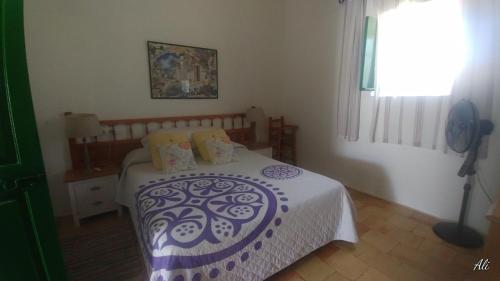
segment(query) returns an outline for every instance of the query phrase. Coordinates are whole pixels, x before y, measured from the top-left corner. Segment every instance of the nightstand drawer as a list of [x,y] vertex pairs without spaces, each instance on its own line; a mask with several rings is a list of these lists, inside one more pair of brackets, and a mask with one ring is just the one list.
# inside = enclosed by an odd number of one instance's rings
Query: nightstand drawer
[[114,200],[116,189],[116,176],[111,176],[107,177],[103,177],[79,182],[74,184],[73,189],[75,193],[76,201],[79,217],[85,217],[116,209],[116,206]]
[[91,216],[105,212],[115,210],[116,206],[114,200],[109,198],[94,198],[96,199],[79,201],[77,203],[80,218],[84,218],[90,216]]

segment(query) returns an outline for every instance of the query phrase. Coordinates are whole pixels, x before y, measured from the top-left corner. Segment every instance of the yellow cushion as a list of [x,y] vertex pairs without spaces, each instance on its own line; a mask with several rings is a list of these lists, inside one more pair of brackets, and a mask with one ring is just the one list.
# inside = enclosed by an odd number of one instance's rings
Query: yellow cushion
[[177,144],[186,143],[189,145],[189,139],[186,133],[182,132],[156,132],[158,133],[153,133],[148,136],[148,143],[149,150],[152,156],[153,165],[156,169],[161,170],[162,168],[162,162],[159,149],[159,145],[163,145],[167,147],[173,144]]
[[207,161],[211,161],[209,153],[206,146],[206,140],[210,139],[215,140],[220,140],[226,142],[230,142],[230,138],[229,137],[223,129],[214,129],[205,131],[198,132],[194,132],[192,135],[192,140],[193,138],[195,144],[203,159]]

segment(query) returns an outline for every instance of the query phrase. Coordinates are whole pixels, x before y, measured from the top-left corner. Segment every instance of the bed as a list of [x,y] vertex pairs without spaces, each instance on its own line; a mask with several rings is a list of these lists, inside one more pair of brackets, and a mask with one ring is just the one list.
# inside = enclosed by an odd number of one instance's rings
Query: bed
[[[129,208],[145,263],[149,281],[243,280],[264,280],[316,249],[334,240],[357,242],[357,235],[354,220],[354,210],[348,193],[342,184],[337,181],[297,167],[284,164],[248,150],[242,145],[235,145],[238,161],[222,165],[213,165],[197,158],[198,169],[167,175],[154,169],[152,163],[127,156],[124,162],[117,198],[119,203]],[[244,136],[243,130],[237,135]]]

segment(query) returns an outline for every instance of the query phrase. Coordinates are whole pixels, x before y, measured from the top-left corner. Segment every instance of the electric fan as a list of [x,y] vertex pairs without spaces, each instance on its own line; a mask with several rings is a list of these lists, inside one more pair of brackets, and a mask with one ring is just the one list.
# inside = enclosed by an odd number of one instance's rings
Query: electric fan
[[446,128],[446,140],[449,147],[460,154],[469,151],[465,161],[458,172],[458,176],[462,177],[467,176],[458,223],[450,222],[441,222],[433,226],[434,232],[442,239],[450,243],[467,248],[477,248],[482,246],[483,242],[481,235],[471,228],[464,225],[464,220],[470,191],[472,186],[473,178],[476,172],[475,166],[482,137],[491,134],[495,125],[489,120],[480,120],[478,111],[475,105],[470,101],[465,99],[460,101],[452,107],[449,113]]

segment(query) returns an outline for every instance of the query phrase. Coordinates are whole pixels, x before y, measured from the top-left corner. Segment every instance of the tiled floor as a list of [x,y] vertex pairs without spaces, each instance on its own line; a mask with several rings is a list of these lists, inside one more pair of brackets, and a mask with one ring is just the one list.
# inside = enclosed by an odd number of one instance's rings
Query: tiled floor
[[273,276],[269,281],[346,281],[350,280],[365,281],[420,281],[437,280],[441,281],[480,280],[480,276],[471,269],[480,256],[482,250],[466,250],[446,243],[437,238],[432,231],[432,226],[436,220],[407,208],[397,205],[351,190],[350,191],[358,212],[358,220],[357,225],[360,238],[359,243],[355,245],[343,242],[333,242],[312,253],[287,269]]
[[[467,250],[444,243],[433,234],[432,227],[436,220],[407,208],[397,205],[351,190],[350,191],[358,213],[357,223],[360,242],[354,245],[344,242],[333,242],[317,250],[269,279],[269,281],[346,281],[350,280],[365,281],[420,281],[437,280],[441,281],[480,280],[479,274],[471,269],[480,257],[481,250]],[[78,238],[82,243],[86,243],[101,251],[115,251],[117,257],[130,256],[131,250],[137,243],[133,234],[129,231],[123,231],[131,227],[131,223],[127,216],[117,219],[115,214],[110,214],[93,218],[79,228],[74,228],[69,220],[60,221],[60,234],[63,242],[68,243]],[[120,267],[108,262],[105,268],[99,268],[104,263],[83,255],[77,255],[66,249],[65,254],[67,260],[70,276],[80,276],[76,280],[96,280],[94,276],[85,272],[110,272],[114,270],[121,271]],[[110,227],[117,230],[127,243],[118,244],[114,246],[102,245],[101,241],[109,239]],[[126,280],[133,281],[143,279],[131,270],[130,275]],[[135,257],[140,262],[140,254],[136,250]],[[116,280],[112,279],[99,278],[99,280]]]

